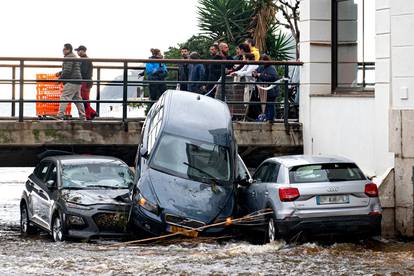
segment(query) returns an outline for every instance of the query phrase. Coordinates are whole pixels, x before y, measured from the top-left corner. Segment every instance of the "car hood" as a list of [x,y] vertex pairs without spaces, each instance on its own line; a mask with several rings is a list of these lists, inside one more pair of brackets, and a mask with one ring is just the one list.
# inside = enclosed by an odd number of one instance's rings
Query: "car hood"
[[231,185],[225,186],[215,185],[215,187],[209,183],[204,183],[173,176],[163,173],[151,169],[149,175],[149,181],[145,181],[151,188],[151,190],[159,205],[165,214],[170,214],[193,219],[207,223],[211,223],[217,216],[231,216],[234,204],[234,189]]
[[103,204],[117,204],[117,205],[130,203],[129,194],[129,189],[89,189],[87,190],[63,190],[61,195],[63,199],[67,202],[84,205]]

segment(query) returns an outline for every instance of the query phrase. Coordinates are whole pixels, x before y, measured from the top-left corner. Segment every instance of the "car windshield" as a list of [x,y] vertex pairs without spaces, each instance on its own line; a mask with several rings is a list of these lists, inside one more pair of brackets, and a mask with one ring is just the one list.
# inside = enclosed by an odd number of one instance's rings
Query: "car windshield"
[[93,188],[100,189],[98,188],[117,189],[124,189],[128,188],[132,185],[134,178],[132,171],[124,164],[118,161],[96,162],[90,161],[92,162],[78,163],[62,163],[62,180],[63,188],[72,189],[89,189]]
[[291,168],[289,174],[291,184],[292,183],[303,183],[326,182],[349,181],[365,180],[366,178],[361,171],[355,164],[351,163],[328,163],[326,164],[314,164],[298,166]]
[[153,156],[151,163],[151,167],[158,170],[185,178],[204,181],[230,181],[230,169],[229,152],[227,148],[222,146],[199,141],[181,137],[165,134],[162,138]]

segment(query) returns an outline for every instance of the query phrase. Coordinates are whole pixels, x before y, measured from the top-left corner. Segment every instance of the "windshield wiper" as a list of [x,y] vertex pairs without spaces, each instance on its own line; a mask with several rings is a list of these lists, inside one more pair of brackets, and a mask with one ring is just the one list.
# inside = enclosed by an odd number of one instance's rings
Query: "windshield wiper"
[[216,186],[219,185],[220,185],[216,178],[214,176],[207,172],[202,169],[201,169],[186,162],[183,162],[183,164],[187,165],[187,166],[196,170],[200,172],[209,177],[208,179],[212,181],[213,183],[212,189],[214,193],[218,191]]
[[85,187],[86,188],[100,188],[115,189],[128,189],[126,186],[125,188],[123,187],[109,186],[105,185],[90,185]]
[[75,187],[70,186],[66,187],[63,187],[63,189],[74,190],[82,190],[85,188],[83,187]]

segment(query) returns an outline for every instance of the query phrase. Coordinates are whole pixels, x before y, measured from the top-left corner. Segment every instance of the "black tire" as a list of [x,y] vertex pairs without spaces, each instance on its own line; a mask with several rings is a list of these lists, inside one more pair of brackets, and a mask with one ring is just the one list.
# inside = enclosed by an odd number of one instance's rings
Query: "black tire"
[[55,214],[52,220],[52,225],[51,230],[52,238],[54,242],[62,242],[66,239],[64,223],[63,218],[60,212],[56,213],[58,214]]
[[273,214],[268,217],[266,221],[265,231],[266,229],[266,231],[264,235],[264,243],[270,243],[275,241],[281,238],[278,227],[277,228],[276,217],[273,211]]
[[274,214],[272,214],[266,218],[266,223],[263,227],[261,231],[256,231],[252,233],[253,241],[254,244],[259,244],[261,245],[273,242],[281,238],[280,234],[279,233]]
[[271,243],[275,241],[279,238],[279,235],[277,225],[274,216],[272,215],[267,219],[267,223],[265,229],[266,229],[264,243]]
[[37,230],[31,223],[29,217],[28,210],[26,204],[27,203],[22,203],[20,207],[20,231],[22,236],[28,236],[28,235],[36,233],[36,229]]

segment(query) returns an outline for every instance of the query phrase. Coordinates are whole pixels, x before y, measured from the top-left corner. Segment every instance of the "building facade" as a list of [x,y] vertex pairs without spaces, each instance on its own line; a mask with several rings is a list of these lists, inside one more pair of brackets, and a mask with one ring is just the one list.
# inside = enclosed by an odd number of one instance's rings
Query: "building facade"
[[413,206],[414,156],[414,37],[411,33],[414,26],[414,1],[397,0],[302,0],[300,8],[300,24],[301,34],[300,51],[301,59],[304,63],[301,74],[300,120],[303,124],[304,150],[305,154],[328,154],[345,156],[354,160],[368,175],[382,177],[390,173],[392,180],[387,190],[391,198],[383,202],[384,206],[392,208],[392,217],[386,219],[398,235],[414,237]]

